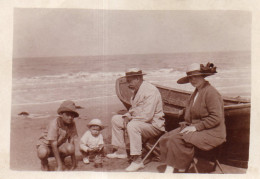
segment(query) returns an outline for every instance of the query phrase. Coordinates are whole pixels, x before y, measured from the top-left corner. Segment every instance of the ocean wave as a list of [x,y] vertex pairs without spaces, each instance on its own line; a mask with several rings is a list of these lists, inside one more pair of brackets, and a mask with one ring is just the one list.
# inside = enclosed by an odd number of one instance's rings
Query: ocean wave
[[[46,85],[51,84],[64,84],[82,82],[86,83],[87,82],[103,83],[104,82],[108,83],[114,81],[118,78],[124,76],[125,72],[89,72],[81,71],[74,73],[67,73],[56,75],[51,75],[37,76],[18,79],[13,79],[13,85],[16,86],[24,85],[28,86],[32,86],[36,84]],[[181,71],[170,68],[161,68],[159,69],[143,70],[147,74],[144,78],[149,81],[175,80],[185,75],[186,75],[185,71]],[[214,75],[214,78],[237,78],[235,77],[244,78],[250,78],[250,69],[246,68],[242,68],[236,69],[230,68],[232,69],[219,69],[217,75]]]
[[117,78],[124,75],[122,74],[124,73],[112,72],[99,72],[95,73],[83,72],[79,72],[75,73],[68,73],[57,75],[51,75],[39,76],[24,78],[18,79],[14,79],[14,84],[27,84],[44,83],[48,84],[57,83],[79,82],[80,81],[105,81],[109,79],[112,79]]
[[[19,106],[34,105],[40,105],[47,104],[60,103],[64,101],[64,99],[60,100],[55,100],[43,102],[34,102],[18,103],[12,103],[12,106]],[[101,100],[105,98],[115,98],[118,96],[116,95],[109,95],[105,96],[100,96],[92,97],[77,99],[78,98],[73,99],[69,99],[75,102],[84,101],[89,101],[94,100],[101,99]]]
[[[86,72],[80,71],[82,72],[70,73],[66,73],[58,75],[51,75],[37,76],[18,79],[14,79],[14,85],[17,84],[29,84],[27,85],[38,83],[50,84],[55,83],[66,83],[75,82],[86,81],[84,82],[91,81],[101,81],[114,80],[120,77],[124,76],[125,73],[123,72]],[[149,78],[154,77],[159,77],[171,75],[175,76],[176,75],[183,74],[183,72],[179,71],[175,71],[171,68],[161,68],[163,69],[153,70],[149,70],[145,71],[145,72]]]

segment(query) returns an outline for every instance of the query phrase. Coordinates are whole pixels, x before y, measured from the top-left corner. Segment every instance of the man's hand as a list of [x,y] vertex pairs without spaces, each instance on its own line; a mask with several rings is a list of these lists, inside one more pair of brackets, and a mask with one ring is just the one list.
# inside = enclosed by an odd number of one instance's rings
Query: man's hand
[[186,127],[179,132],[182,133],[187,134],[191,132],[195,132],[196,130],[195,126],[188,126]]
[[126,129],[128,123],[132,118],[127,116],[123,116],[124,122],[124,128]]

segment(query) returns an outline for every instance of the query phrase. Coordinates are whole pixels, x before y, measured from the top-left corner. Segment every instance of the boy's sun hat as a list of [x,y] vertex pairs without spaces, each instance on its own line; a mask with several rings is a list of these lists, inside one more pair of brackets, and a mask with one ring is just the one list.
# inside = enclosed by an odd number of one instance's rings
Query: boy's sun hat
[[75,114],[75,117],[78,117],[79,115],[77,111],[76,110],[76,106],[74,102],[69,100],[65,101],[60,105],[60,106],[57,111],[58,114],[60,114],[64,112],[71,112]]
[[196,63],[192,63],[194,64],[189,65],[186,71],[186,76],[181,78],[177,81],[178,84],[182,84],[189,83],[189,77],[194,76],[201,76],[205,77],[213,75],[218,72],[216,70],[217,66],[216,68],[213,63],[206,63],[208,64],[204,66],[203,64]]
[[102,123],[100,119],[92,119],[87,125],[87,127],[90,127],[94,125],[101,127],[101,130],[104,129],[104,125]]

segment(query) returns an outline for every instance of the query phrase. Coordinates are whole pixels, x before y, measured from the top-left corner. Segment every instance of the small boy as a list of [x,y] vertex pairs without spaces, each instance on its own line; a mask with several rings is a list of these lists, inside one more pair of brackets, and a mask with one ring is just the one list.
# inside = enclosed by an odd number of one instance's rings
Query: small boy
[[76,162],[74,138],[77,137],[77,131],[74,119],[79,116],[78,112],[76,111],[76,107],[74,102],[70,101],[64,101],[60,106],[57,111],[60,116],[51,121],[47,130],[43,132],[42,136],[39,139],[36,146],[37,148],[37,152],[38,156],[41,161],[41,169],[44,171],[49,171],[48,160],[49,157],[55,157],[58,166],[57,169],[58,171],[62,171],[64,166],[64,160],[66,156],[71,156],[72,165],[71,170],[75,169],[77,164]]
[[104,127],[102,123],[99,119],[93,119],[88,123],[87,128],[88,126],[89,130],[85,132],[80,141],[80,150],[83,156],[83,163],[87,164],[91,161],[90,160],[94,158],[95,167],[102,167],[102,163],[103,149],[104,143],[102,134],[100,133],[103,128],[104,130]]

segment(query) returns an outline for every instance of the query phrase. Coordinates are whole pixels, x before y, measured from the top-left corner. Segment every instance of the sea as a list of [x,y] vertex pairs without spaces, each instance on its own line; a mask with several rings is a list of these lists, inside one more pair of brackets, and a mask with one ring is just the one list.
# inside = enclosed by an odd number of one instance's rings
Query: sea
[[12,105],[33,105],[58,102],[69,99],[74,101],[117,98],[115,90],[115,83],[116,79],[124,75],[127,68],[136,67],[141,68],[145,74],[144,79],[149,82],[165,86],[190,91],[195,89],[189,84],[180,85],[176,83],[178,79],[186,75],[187,66],[193,63],[203,63],[212,62],[217,68],[217,74],[206,78],[223,96],[236,97],[240,96],[250,99],[251,93],[251,52],[245,51],[234,51],[230,52],[207,52],[185,53],[163,54],[147,54],[125,55],[111,55],[107,56],[101,55],[97,56],[49,57],[25,58],[13,58],[12,85]]

